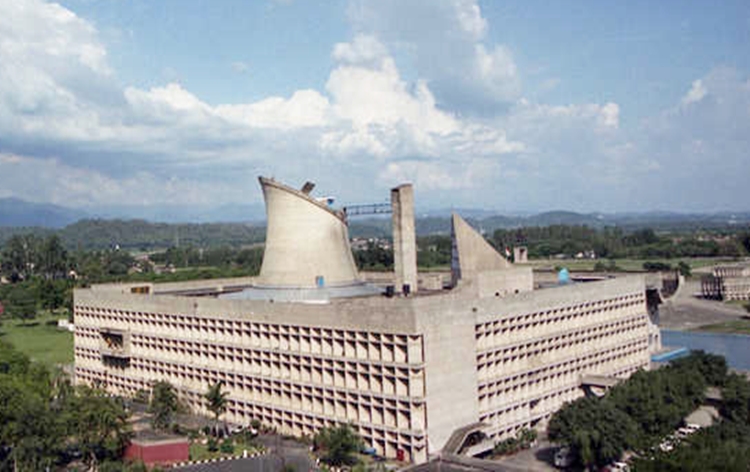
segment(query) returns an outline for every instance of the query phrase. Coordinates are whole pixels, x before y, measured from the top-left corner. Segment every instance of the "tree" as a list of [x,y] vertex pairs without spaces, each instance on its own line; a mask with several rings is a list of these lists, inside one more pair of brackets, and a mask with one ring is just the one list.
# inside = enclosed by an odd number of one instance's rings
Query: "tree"
[[31,363],[27,357],[17,351],[11,346],[0,341],[0,470],[6,470],[11,463],[13,470],[41,470],[53,466],[64,438],[64,429],[56,411],[52,405],[51,377],[49,371],[41,365]]
[[341,425],[340,426],[324,428],[320,430],[314,439],[314,443],[317,448],[323,451],[322,460],[326,463],[333,466],[352,465],[358,462],[355,453],[362,449],[362,440],[350,425]]
[[72,297],[72,284],[65,280],[57,280],[46,279],[37,281],[36,286],[37,297],[41,304],[42,308],[52,310],[56,310],[63,307],[68,307],[69,301],[69,297]]
[[721,386],[726,378],[728,371],[728,366],[726,360],[723,356],[707,353],[701,350],[696,350],[691,352],[690,356],[674,360],[671,365],[671,368],[688,372],[698,372],[704,379],[708,385],[717,386]]
[[219,418],[227,409],[227,399],[228,393],[222,391],[223,382],[217,382],[209,387],[204,397],[207,402],[207,407],[214,415],[216,424],[218,424]]
[[38,256],[38,249],[40,245],[38,238],[31,233],[26,235],[14,235],[6,242],[2,252],[2,271],[7,274],[12,279],[26,279],[33,275]]
[[678,269],[681,275],[685,277],[689,277],[692,275],[692,271],[690,265],[683,261],[678,262]]
[[43,242],[40,249],[38,258],[39,260],[39,271],[48,279],[55,279],[65,277],[69,265],[67,252],[63,246],[59,236],[53,234]]
[[728,377],[722,390],[722,398],[721,413],[722,417],[730,421],[749,424],[750,426],[750,382],[742,376],[735,374],[728,375]]
[[169,382],[163,381],[159,381],[154,384],[152,391],[152,396],[149,408],[149,411],[152,415],[152,424],[154,428],[163,430],[168,428],[171,424],[174,413],[177,411],[178,405],[177,395],[173,387]]
[[4,302],[5,310],[8,317],[27,321],[35,318],[37,313],[36,296],[29,283],[20,283],[11,286]]
[[594,465],[603,466],[612,461],[618,459],[625,450],[635,445],[638,433],[636,423],[627,415],[615,407],[612,402],[596,398],[585,397],[566,405],[553,416],[548,427],[549,440],[568,445],[577,461],[583,466],[588,467]]
[[74,440],[83,456],[83,461],[90,467],[95,468],[98,463],[107,459],[119,459],[130,438],[130,430],[127,421],[128,415],[122,404],[106,396],[100,391],[92,389],[86,386],[82,386],[77,389],[76,394],[66,406],[65,410],[69,434]]

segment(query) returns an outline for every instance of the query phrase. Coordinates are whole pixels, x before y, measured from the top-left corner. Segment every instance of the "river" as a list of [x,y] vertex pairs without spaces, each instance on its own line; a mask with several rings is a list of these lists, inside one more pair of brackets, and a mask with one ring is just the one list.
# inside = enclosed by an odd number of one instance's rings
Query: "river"
[[666,347],[685,347],[692,350],[702,350],[711,353],[723,356],[726,358],[728,365],[732,368],[750,371],[750,336],[744,335],[692,332],[682,331],[662,330],[662,344]]

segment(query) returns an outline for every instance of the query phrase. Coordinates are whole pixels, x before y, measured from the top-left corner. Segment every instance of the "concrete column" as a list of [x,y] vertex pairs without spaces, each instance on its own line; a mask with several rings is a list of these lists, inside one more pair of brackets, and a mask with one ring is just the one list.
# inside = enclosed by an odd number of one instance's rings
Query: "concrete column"
[[417,292],[417,265],[414,208],[414,199],[413,188],[411,184],[403,184],[391,190],[394,261],[395,279],[395,293],[403,293],[403,285],[409,285],[411,293]]

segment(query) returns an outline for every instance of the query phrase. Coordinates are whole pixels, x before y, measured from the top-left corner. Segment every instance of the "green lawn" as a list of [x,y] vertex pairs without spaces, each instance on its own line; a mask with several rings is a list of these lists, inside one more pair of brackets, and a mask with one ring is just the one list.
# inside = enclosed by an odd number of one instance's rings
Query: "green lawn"
[[[241,455],[245,449],[250,454],[260,450],[257,444],[245,441],[242,437],[234,437],[233,440],[234,448],[234,452],[230,454],[217,451],[213,452],[208,450],[207,445],[202,444],[198,441],[192,441],[189,448],[189,456],[191,461],[212,459],[227,456],[234,456]],[[223,440],[219,440],[220,444]]]
[[694,329],[694,331],[720,333],[739,334],[750,335],[750,319],[742,319],[702,326]]
[[56,326],[57,319],[66,317],[63,315],[44,315],[24,324],[17,320],[4,320],[0,328],[0,339],[12,344],[15,348],[27,355],[33,360],[49,365],[73,363],[73,334],[67,331],[59,330]]
[[[626,271],[644,271],[643,266],[644,262],[659,262],[669,264],[676,269],[680,261],[684,261],[693,269],[714,265],[729,260],[721,258],[680,258],[670,259],[654,258],[652,259],[615,259],[614,261],[617,267]],[[548,268],[553,268],[557,266],[565,267],[572,271],[592,271],[596,263],[600,262],[608,266],[610,260],[606,259],[532,259],[528,263],[537,269]]]

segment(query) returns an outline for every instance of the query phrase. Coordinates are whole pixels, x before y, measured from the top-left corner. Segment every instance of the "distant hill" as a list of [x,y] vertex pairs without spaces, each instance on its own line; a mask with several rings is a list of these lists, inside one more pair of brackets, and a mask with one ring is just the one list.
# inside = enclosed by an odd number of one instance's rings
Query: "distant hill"
[[53,228],[61,228],[87,216],[86,212],[51,204],[29,202],[15,198],[2,198],[0,201],[0,227],[30,227],[35,226]]
[[87,219],[65,227],[58,233],[67,247],[85,249],[99,249],[119,246],[124,249],[142,249],[165,248],[173,246],[193,246],[197,247],[220,246],[241,246],[262,242],[265,237],[265,225],[254,226],[243,223],[195,223],[181,224],[153,223],[142,220],[109,220]]
[[205,223],[265,221],[265,206],[261,204],[228,204],[217,206],[205,206],[170,204],[168,205],[146,206],[123,205],[91,210],[91,216],[100,219],[140,219],[152,222],[169,223]]
[[[118,246],[130,250],[164,248],[176,245],[201,247],[218,246],[243,246],[262,242],[265,237],[264,208],[260,205],[225,205],[212,210],[205,208],[186,209],[178,205],[148,209],[125,206],[110,210],[114,214],[141,214],[140,219],[90,217],[83,211],[47,204],[35,204],[12,198],[0,199],[0,247],[11,235],[33,233],[43,237],[56,232],[70,249],[101,249]],[[597,228],[616,226],[626,231],[648,228],[663,232],[672,231],[716,230],[739,228],[750,228],[750,212],[692,214],[671,212],[614,213],[580,213],[568,211],[554,211],[525,215],[499,215],[483,210],[461,209],[455,211],[465,217],[470,224],[488,236],[498,229],[558,225],[576,225]],[[390,214],[377,217],[352,218],[349,225],[350,236],[354,238],[388,238],[392,235]],[[450,233],[450,209],[419,212],[415,223],[418,236]],[[166,222],[151,222],[163,216]],[[241,223],[232,221],[257,221],[257,223]],[[193,223],[175,223],[187,220]],[[221,224],[215,221],[230,221]]]

